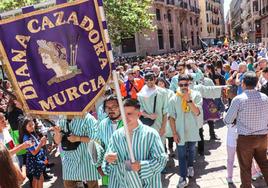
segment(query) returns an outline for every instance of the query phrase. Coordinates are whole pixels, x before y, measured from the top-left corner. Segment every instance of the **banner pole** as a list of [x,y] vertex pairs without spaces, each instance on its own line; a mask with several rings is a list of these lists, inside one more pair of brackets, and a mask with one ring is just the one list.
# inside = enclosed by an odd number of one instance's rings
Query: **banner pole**
[[133,152],[132,147],[132,143],[129,135],[129,131],[128,131],[126,118],[124,109],[122,99],[121,92],[120,92],[118,76],[116,70],[113,70],[112,75],[113,73],[113,78],[115,86],[115,89],[118,100],[120,110],[122,119],[124,126],[123,126],[125,131],[126,137],[127,142],[130,154],[130,158],[132,163],[136,162],[135,161],[134,153]]
[[[123,104],[121,92],[120,90],[118,76],[116,70],[112,70],[112,75],[115,86],[115,89],[117,97],[121,115],[124,126],[125,133],[128,146],[130,157],[131,162],[134,163],[135,161],[134,153],[133,152],[132,148],[132,144],[127,126],[127,123],[124,109]],[[110,39],[108,33],[107,25],[104,11],[103,6],[103,1],[101,0],[95,0],[95,2],[98,2],[99,13],[102,21],[102,26],[107,26],[104,28],[104,36],[107,48],[108,48],[108,58],[110,63],[112,64],[114,63],[114,59],[111,46]],[[113,64],[112,67],[114,67]]]

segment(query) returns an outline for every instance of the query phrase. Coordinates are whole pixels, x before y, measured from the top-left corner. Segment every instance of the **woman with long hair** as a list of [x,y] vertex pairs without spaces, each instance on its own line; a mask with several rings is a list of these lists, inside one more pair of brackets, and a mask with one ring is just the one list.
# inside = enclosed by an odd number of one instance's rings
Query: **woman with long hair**
[[19,139],[20,143],[27,141],[30,141],[35,145],[30,148],[27,149],[26,160],[26,170],[28,178],[32,180],[32,188],[43,188],[43,184],[44,180],[43,172],[45,168],[46,158],[44,150],[42,148],[46,143],[46,137],[42,137],[39,141],[37,134],[35,132],[35,126],[34,122],[30,119],[26,117],[21,120],[21,124],[19,132]]
[[22,180],[20,171],[16,167],[13,163],[12,159],[9,152],[6,148],[1,142],[0,144],[0,165],[0,187],[3,188],[19,188],[19,180]]

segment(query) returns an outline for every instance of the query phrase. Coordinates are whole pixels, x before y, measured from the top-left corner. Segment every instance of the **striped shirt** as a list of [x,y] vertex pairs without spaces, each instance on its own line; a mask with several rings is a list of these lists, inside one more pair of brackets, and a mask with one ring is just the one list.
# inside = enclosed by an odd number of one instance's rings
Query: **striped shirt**
[[127,171],[125,165],[125,161],[130,160],[125,133],[123,128],[118,129],[112,136],[106,153],[115,152],[118,156],[118,160],[115,165],[109,164],[104,159],[103,163],[102,168],[105,173],[110,175],[110,182],[109,187],[112,188],[162,188],[161,176],[161,172],[165,166],[167,161],[167,156],[164,149],[161,139],[157,131],[150,127],[146,126],[139,122],[139,126],[133,131],[132,142],[132,147],[135,158],[135,160],[139,161],[141,165],[141,168],[139,172]]
[[[97,180],[101,178],[96,168],[93,164],[90,158],[87,147],[88,147],[88,143],[81,143],[76,150],[68,151],[63,151],[61,156],[62,160],[62,165],[63,179],[65,180],[80,181],[84,180],[88,181]],[[74,118],[69,124],[69,129],[73,135],[82,136],[86,136],[94,140],[96,136],[96,128],[97,122],[93,116],[88,113],[84,118]],[[66,119],[59,120],[59,125],[61,129],[67,132],[67,128]]]
[[[113,132],[114,134],[114,130],[112,122],[109,117],[108,119],[108,117],[104,119],[99,123],[98,127],[97,140],[101,141],[105,146],[105,148],[107,148],[109,143],[110,137],[111,139]],[[119,122],[117,122],[117,128],[119,128]]]
[[246,90],[241,94],[237,96],[233,99],[230,107],[228,111],[224,120],[226,124],[232,124],[235,120],[236,118],[237,131],[239,135],[263,135],[268,133],[268,115],[267,117],[268,111],[268,98],[266,95],[255,90]]
[[[168,108],[168,95],[167,95],[165,90],[157,86],[156,87],[156,92],[150,96],[148,97],[140,95],[140,93],[138,93],[138,100],[140,103],[141,107],[141,111],[143,111],[149,114],[157,113],[157,117],[155,120],[153,125],[150,126],[158,131],[159,131],[162,126],[163,120],[163,116],[167,114]],[[156,97],[156,102],[155,113],[154,110],[154,105],[155,95]],[[143,86],[146,87],[148,86]]]

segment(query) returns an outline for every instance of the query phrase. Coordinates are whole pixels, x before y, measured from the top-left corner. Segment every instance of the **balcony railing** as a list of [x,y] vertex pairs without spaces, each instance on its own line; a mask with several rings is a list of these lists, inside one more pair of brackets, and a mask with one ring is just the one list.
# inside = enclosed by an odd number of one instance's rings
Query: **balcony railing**
[[166,3],[169,5],[175,5],[175,0],[166,0]]
[[221,3],[221,0],[213,0],[213,2],[217,3]]
[[181,8],[188,9],[188,3],[186,2],[181,2],[180,5]]
[[261,16],[265,16],[268,15],[268,4],[266,7],[262,8],[259,12]]
[[165,0],[153,0],[156,2],[165,3]]
[[200,14],[200,9],[193,6],[190,6],[190,11],[196,13],[196,14]]

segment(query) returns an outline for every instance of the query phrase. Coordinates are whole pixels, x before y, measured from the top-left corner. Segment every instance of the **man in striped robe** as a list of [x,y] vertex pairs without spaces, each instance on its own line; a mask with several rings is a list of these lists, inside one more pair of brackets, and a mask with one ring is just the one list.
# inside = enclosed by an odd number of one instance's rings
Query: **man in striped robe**
[[134,99],[128,99],[124,101],[124,106],[128,127],[127,127],[130,135],[134,156],[136,161],[134,163],[130,163],[130,157],[125,132],[123,128],[121,128],[114,132],[111,139],[110,139],[107,151],[105,155],[105,159],[102,166],[104,173],[109,174],[110,178],[109,187],[114,188],[162,188],[161,177],[161,172],[164,168],[166,164],[167,160],[167,156],[164,149],[161,139],[157,131],[143,124],[138,120],[140,115],[140,105],[138,101]]
[[[107,149],[109,142],[110,139],[115,131],[123,126],[123,123],[121,119],[121,114],[120,112],[118,103],[117,98],[115,95],[111,95],[107,97],[106,97],[103,103],[103,108],[108,117],[100,121],[98,128],[97,139],[98,140],[103,144],[105,150],[106,149]],[[107,176],[103,176],[102,181],[102,185],[108,185],[108,178]]]
[[74,118],[69,122],[63,118],[58,121],[59,126],[54,127],[55,136],[54,137],[56,143],[60,144],[62,140],[62,136],[61,131],[67,132],[67,123],[69,123],[69,128],[72,134],[67,138],[71,142],[81,142],[79,146],[78,146],[76,150],[66,151],[62,151],[61,159],[62,161],[62,169],[64,184],[64,188],[77,188],[76,183],[79,181],[87,181],[88,188],[99,188],[97,179],[100,179],[100,176],[95,165],[94,165],[92,160],[88,151],[88,144],[91,139],[95,139],[97,135],[96,134],[96,130],[97,121],[92,115],[88,113],[84,118]]

